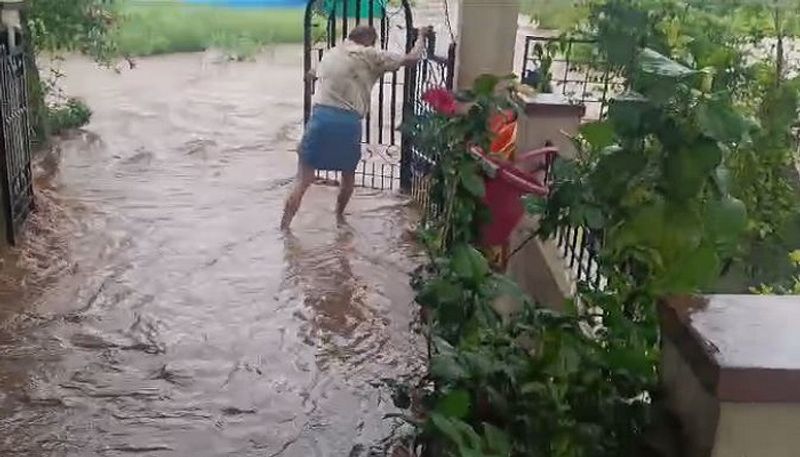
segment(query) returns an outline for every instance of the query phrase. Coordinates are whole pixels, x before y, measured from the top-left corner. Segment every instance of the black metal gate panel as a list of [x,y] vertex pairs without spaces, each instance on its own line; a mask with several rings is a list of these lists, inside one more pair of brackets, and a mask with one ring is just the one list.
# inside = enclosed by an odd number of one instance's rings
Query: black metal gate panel
[[[305,16],[305,32],[304,73],[306,74],[319,63],[327,50],[334,47],[346,39],[351,29],[357,25],[368,24],[376,28],[378,35],[377,45],[382,49],[400,53],[407,52],[413,44],[413,18],[409,1],[393,2],[382,0],[309,0]],[[399,167],[401,151],[401,137],[399,130],[404,118],[404,87],[409,74],[404,68],[382,76],[374,89],[371,109],[363,121],[362,159],[356,171],[356,186],[378,189],[394,189],[399,187]],[[304,95],[304,120],[308,122],[316,82],[306,79]],[[338,173],[319,169],[316,176],[325,180],[339,180]]]
[[[449,79],[452,88],[452,64],[444,65],[448,73],[434,69],[448,59],[432,58],[435,39],[429,42],[429,57],[415,67],[401,69],[383,76],[374,89],[371,108],[363,122],[362,159],[356,171],[356,185],[379,190],[394,189],[410,190],[412,161],[409,155],[413,150],[401,133],[401,125],[412,118],[421,108],[419,101],[421,84],[434,74],[444,75],[439,82],[444,86]],[[320,62],[326,51],[345,40],[350,30],[359,24],[368,24],[376,28],[379,36],[377,46],[385,50],[401,53],[410,51],[416,39],[412,10],[409,0],[392,1],[388,0],[310,0],[306,8],[305,25],[304,74],[308,74]],[[309,121],[315,87],[315,81],[306,79],[304,94],[304,120]],[[325,180],[339,180],[338,173],[319,169],[316,176]]]
[[[410,70],[409,85],[406,93],[405,110],[409,118],[416,118],[430,114],[433,110],[431,106],[422,101],[422,97],[428,90],[442,88],[453,90],[454,84],[456,44],[451,42],[446,56],[439,56],[435,55],[436,43],[436,37],[432,35],[427,44],[427,50],[426,57]],[[404,141],[401,157],[400,178],[401,190],[410,193],[414,200],[426,211],[430,210],[428,198],[430,187],[428,177],[436,163],[434,158],[425,150],[424,145],[416,144],[412,141]]]
[[2,122],[0,129],[0,185],[2,185],[2,204],[8,242],[13,245],[17,242],[23,225],[33,207],[34,202],[31,163],[31,148],[28,118],[28,99],[26,87],[26,74],[25,61],[20,34],[6,37],[0,45],[0,118]]

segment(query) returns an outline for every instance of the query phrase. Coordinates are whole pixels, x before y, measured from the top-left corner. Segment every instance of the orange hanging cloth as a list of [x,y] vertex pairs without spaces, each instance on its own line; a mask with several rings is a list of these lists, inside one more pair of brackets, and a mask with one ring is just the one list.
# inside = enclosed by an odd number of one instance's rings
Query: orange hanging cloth
[[[493,137],[490,147],[490,155],[494,156],[506,161],[512,162],[516,159],[518,127],[517,116],[514,111],[509,110],[500,112],[490,118],[488,127]],[[505,271],[509,252],[509,246],[506,242],[505,244],[496,246],[486,247],[485,251],[494,267],[498,271]]]
[[518,129],[517,114],[512,111],[503,111],[491,117],[489,123],[489,129],[493,136],[492,142],[490,146],[490,153],[496,157],[513,162],[515,158]]

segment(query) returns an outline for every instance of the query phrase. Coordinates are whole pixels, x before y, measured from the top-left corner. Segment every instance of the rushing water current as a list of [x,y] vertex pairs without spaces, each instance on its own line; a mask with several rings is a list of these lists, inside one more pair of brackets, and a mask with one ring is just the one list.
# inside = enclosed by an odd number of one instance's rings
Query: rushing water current
[[379,447],[395,427],[383,417],[394,409],[381,379],[418,374],[424,356],[419,337],[413,332],[414,310],[407,275],[415,266],[415,250],[405,231],[407,212],[402,200],[390,194],[359,190],[353,200],[349,228],[337,229],[332,210],[336,189],[322,186],[313,187],[290,236],[278,232],[281,206],[294,172],[296,141],[300,131],[301,99],[300,49],[278,48],[252,62],[228,63],[202,55],[178,55],[140,60],[136,69],[114,73],[77,58],[63,62],[68,93],[84,97],[95,113],[87,129],[57,142],[52,159],[41,164],[37,212],[31,221],[28,238],[20,250],[4,256],[0,280],[0,456],[49,456],[366,456]]

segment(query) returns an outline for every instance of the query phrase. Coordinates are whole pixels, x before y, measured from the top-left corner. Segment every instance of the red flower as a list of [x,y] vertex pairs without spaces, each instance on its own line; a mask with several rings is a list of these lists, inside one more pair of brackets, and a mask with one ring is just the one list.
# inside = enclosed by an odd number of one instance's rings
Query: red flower
[[446,116],[452,116],[456,115],[458,106],[456,99],[453,93],[443,88],[433,88],[435,89],[430,89],[423,94],[422,100],[432,106],[435,111]]

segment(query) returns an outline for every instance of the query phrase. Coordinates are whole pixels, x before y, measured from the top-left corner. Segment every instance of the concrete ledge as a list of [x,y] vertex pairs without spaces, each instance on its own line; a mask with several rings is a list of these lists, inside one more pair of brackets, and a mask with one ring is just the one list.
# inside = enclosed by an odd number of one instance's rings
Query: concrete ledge
[[721,401],[746,403],[753,402],[800,402],[800,335],[795,326],[800,320],[800,297],[784,296],[722,296],[674,298],[663,303],[660,312],[664,334],[674,342],[703,384]]
[[28,0],[0,0],[0,9],[5,10],[20,10],[28,6]]
[[669,410],[681,421],[684,452],[687,457],[794,457],[800,454],[800,347],[800,334],[795,329],[800,313],[800,296],[759,296],[719,295],[703,297],[675,297],[658,304],[662,333],[661,377]]
[[578,119],[582,119],[587,111],[584,105],[572,103],[565,96],[558,94],[551,94],[541,93],[533,96],[523,96],[525,113],[529,115],[537,115],[565,117],[573,117]]

